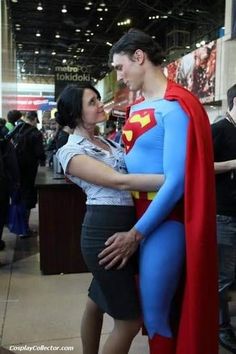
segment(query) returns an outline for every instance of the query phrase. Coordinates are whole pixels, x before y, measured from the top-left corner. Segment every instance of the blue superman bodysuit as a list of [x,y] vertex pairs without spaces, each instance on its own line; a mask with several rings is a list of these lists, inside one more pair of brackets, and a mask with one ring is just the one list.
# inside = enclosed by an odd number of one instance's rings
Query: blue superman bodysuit
[[[170,326],[171,306],[182,272],[185,258],[185,241],[184,226],[181,219],[169,217],[172,211],[181,200],[184,192],[184,182],[187,134],[189,119],[177,101],[170,101],[163,99],[155,99],[141,102],[132,106],[129,118],[124,126],[123,139],[126,149],[126,155],[125,159],[127,167],[129,173],[156,173],[165,175],[165,181],[163,185],[154,196],[148,193],[143,197],[150,201],[147,209],[142,211],[142,215],[134,227],[143,235],[144,239],[140,246],[140,280],[141,298],[145,325],[150,338],[157,334],[166,337],[172,337],[172,331]],[[136,192],[134,196],[138,199],[145,194]]]

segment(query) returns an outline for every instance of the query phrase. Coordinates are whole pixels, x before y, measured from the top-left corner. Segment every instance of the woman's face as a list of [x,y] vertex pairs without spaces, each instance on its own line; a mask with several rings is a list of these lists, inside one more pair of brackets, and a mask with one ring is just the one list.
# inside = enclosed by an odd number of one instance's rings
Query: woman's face
[[89,89],[85,89],[83,95],[82,102],[83,108],[82,113],[82,117],[84,124],[91,125],[102,122],[106,120],[106,114],[103,107],[103,103],[98,99],[97,95],[93,90]]

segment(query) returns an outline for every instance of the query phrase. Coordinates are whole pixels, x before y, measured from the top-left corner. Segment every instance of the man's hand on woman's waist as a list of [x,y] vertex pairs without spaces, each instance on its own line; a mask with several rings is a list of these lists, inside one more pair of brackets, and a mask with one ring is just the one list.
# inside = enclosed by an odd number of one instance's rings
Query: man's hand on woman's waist
[[133,227],[130,231],[126,232],[120,232],[116,233],[109,238],[107,240],[105,244],[106,248],[101,252],[100,252],[98,256],[100,258],[99,265],[105,265],[105,269],[109,269],[113,267],[119,263],[118,269],[123,268],[132,254],[137,250],[139,243],[143,236]]

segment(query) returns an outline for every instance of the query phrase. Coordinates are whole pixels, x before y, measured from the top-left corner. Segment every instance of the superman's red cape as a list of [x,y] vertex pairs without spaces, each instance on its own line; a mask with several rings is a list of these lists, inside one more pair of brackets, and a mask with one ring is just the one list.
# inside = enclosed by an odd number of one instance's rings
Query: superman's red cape
[[187,146],[185,181],[184,208],[184,219],[186,235],[186,275],[184,287],[180,318],[177,335],[174,346],[167,345],[165,351],[165,342],[155,345],[156,350],[151,353],[162,354],[218,354],[218,290],[216,224],[215,178],[214,171],[213,146],[210,125],[206,112],[196,97],[187,90],[175,83],[169,80],[164,98],[168,100],[177,100],[190,119],[188,131]]

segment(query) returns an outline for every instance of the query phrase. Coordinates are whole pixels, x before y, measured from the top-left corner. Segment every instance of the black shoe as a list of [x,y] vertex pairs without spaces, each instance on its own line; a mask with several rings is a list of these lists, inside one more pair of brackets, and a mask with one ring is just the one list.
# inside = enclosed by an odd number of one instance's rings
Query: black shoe
[[232,328],[230,327],[226,327],[228,328],[220,328],[219,335],[219,342],[222,347],[226,349],[232,353],[236,353],[236,337]]
[[24,239],[37,236],[38,232],[35,230],[29,229],[27,233],[26,234],[22,234],[18,235],[20,239]]
[[0,240],[0,251],[3,250],[4,250],[5,246],[5,242],[6,241]]
[[24,239],[29,238],[32,236],[28,233],[26,234],[24,234],[18,235],[20,239]]

